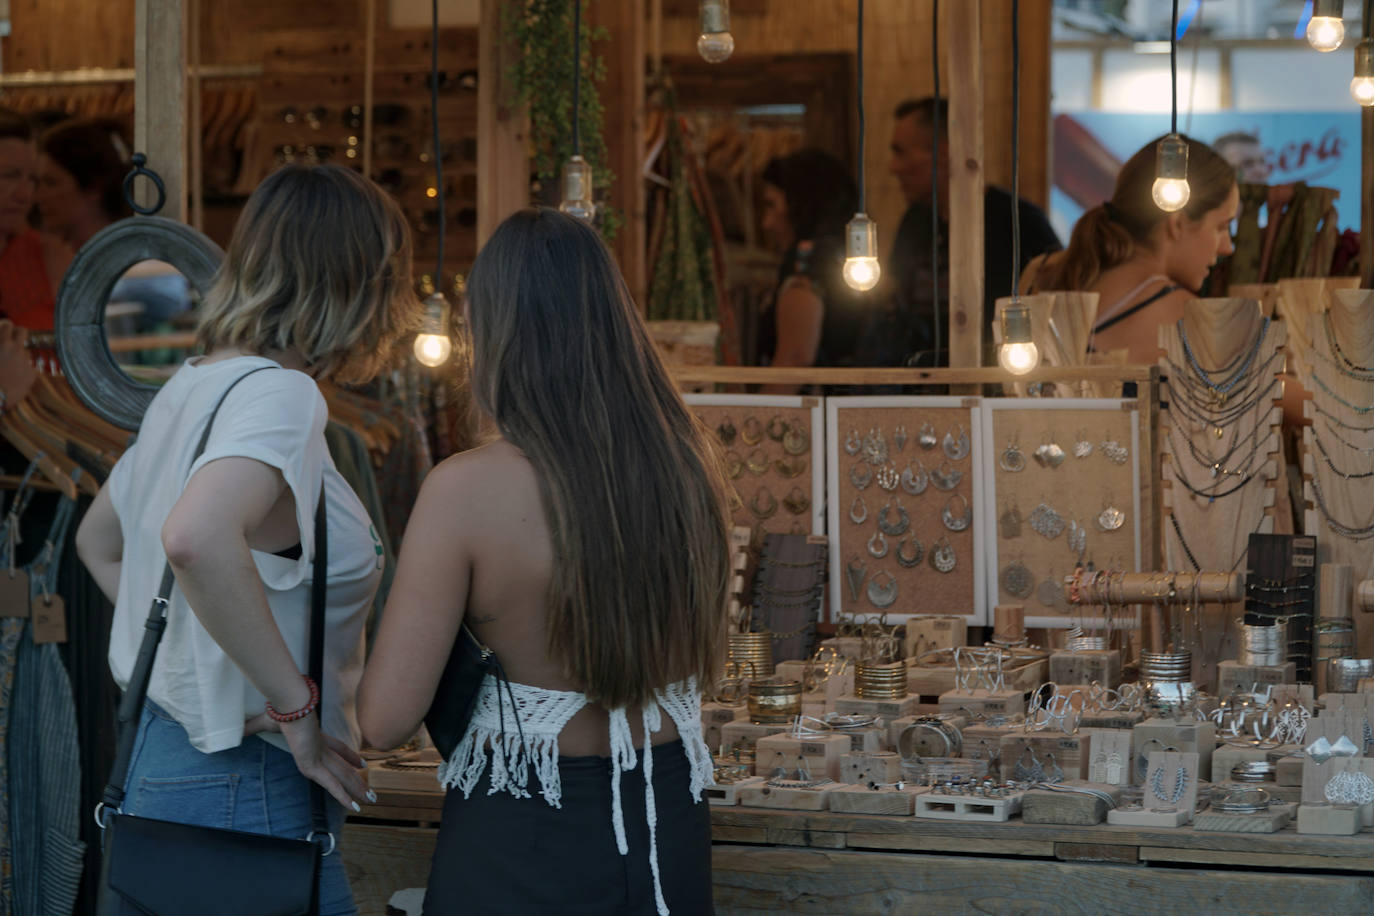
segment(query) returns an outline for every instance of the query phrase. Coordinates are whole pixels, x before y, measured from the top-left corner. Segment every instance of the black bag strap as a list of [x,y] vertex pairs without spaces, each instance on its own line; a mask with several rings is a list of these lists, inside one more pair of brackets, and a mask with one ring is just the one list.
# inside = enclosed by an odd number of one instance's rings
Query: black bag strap
[[[130,678],[128,687],[121,700],[117,716],[119,737],[108,783],[96,812],[97,823],[104,828],[102,809],[117,811],[121,809],[138,724],[145,701],[159,644],[166,626],[166,615],[175,578],[169,562],[165,567],[158,595],[152,600],[143,638]],[[323,692],[323,651],[327,553],[323,480],[315,518],[316,550],[313,569],[309,661],[310,675]],[[203,454],[216,418],[230,392],[248,376],[273,367],[262,366],[243,374],[224,391],[211,413],[192,458],[192,464]],[[312,781],[311,801],[313,833],[326,836],[329,832],[322,788]]]

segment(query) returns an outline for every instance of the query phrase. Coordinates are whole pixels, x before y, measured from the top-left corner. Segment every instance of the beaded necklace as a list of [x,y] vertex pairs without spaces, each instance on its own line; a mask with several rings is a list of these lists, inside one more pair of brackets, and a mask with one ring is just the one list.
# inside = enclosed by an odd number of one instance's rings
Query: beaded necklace
[[1176,324],[1182,346],[1190,366],[1197,377],[1205,383],[1219,403],[1225,403],[1236,386],[1247,377],[1249,368],[1258,355],[1269,329],[1271,319],[1266,316],[1263,320],[1261,330],[1241,365],[1222,382],[1213,381],[1213,373],[1221,375],[1230,371],[1239,358],[1228,365],[1219,369],[1205,370],[1198,361],[1189,343],[1183,319],[1179,319]]

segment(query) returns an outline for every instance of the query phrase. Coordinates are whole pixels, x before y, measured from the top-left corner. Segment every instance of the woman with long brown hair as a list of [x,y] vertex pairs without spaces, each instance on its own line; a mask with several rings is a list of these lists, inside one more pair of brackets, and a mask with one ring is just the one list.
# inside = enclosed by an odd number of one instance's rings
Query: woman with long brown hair
[[687,410],[654,349],[607,249],[591,228],[552,209],[524,210],[505,220],[478,254],[468,281],[468,308],[473,344],[472,391],[500,434],[494,442],[443,461],[426,478],[411,517],[385,614],[360,688],[359,715],[364,734],[377,747],[393,747],[416,733],[464,624],[500,661],[505,677],[486,676],[465,734],[439,770],[447,795],[426,901],[426,913],[614,914],[711,912],[709,817],[700,790],[711,781],[711,759],[700,732],[698,685],[712,676],[722,644],[729,563],[723,481],[705,431]]
[[1095,350],[1127,349],[1132,363],[1153,363],[1157,353],[1156,328],[1181,318],[1184,302],[1195,297],[1217,259],[1232,252],[1230,222],[1235,218],[1239,200],[1234,167],[1207,145],[1187,137],[1190,200],[1182,210],[1170,213],[1161,210],[1152,199],[1158,140],[1147,143],[1122,166],[1111,199],[1086,211],[1075,225],[1068,248],[1033,261],[1027,268],[1024,286],[1028,291],[1095,291],[1101,295],[1092,344]]

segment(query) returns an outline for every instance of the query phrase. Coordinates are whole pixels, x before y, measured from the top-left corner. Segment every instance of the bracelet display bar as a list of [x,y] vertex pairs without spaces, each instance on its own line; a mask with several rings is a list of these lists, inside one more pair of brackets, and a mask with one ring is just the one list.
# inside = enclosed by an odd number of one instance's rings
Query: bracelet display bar
[[766,782],[761,785],[753,785],[745,787],[738,792],[739,805],[751,807],[800,811],[824,811],[828,809],[828,796],[834,791],[843,787],[844,783],[832,782],[812,788],[799,788],[770,786]]
[[917,714],[920,703],[918,697],[909,695],[901,699],[870,699],[848,694],[835,701],[835,712],[847,715],[869,715],[881,717],[888,720]]
[[1026,824],[1051,824],[1081,826],[1092,826],[1102,823],[1113,806],[1120,803],[1122,795],[1121,787],[1078,780],[1068,780],[1061,784],[1066,787],[1089,787],[1112,797],[1112,805],[1103,798],[1081,792],[1045,789],[1032,789],[1027,791],[1023,799],[1021,817]]
[[1194,820],[1193,828],[1200,831],[1209,832],[1248,834],[1269,834],[1278,832],[1287,826],[1292,820],[1295,806],[1290,804],[1278,804],[1269,806],[1268,811],[1252,814],[1233,814],[1209,811],[1198,814]]
[[874,789],[867,785],[857,784],[843,786],[829,793],[828,798],[831,811],[837,813],[910,816],[914,813],[917,797],[930,791],[929,787],[906,785],[899,787],[879,784],[880,788]]

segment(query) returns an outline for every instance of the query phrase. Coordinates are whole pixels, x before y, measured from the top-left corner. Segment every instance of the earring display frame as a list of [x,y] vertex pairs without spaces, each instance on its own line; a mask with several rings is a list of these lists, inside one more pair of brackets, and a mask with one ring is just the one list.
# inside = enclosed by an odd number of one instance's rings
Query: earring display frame
[[[1004,589],[1000,571],[1017,562],[1029,569],[1037,587],[1050,579],[1061,582],[1080,562],[1069,542],[1073,521],[1087,535],[1083,558],[1093,560],[1097,568],[1141,570],[1147,537],[1153,536],[1142,501],[1141,473],[1152,473],[1152,462],[1141,451],[1138,400],[1131,398],[984,398],[982,440],[993,459],[982,462],[986,498],[980,508],[982,523],[991,534],[987,539],[986,589],[991,604],[1023,604],[1026,627],[1062,628],[1097,621],[1066,604],[1053,608],[1041,603],[1038,587],[1029,598],[1019,598]],[[1110,442],[1130,449],[1125,462],[1109,460],[1100,446],[1078,458],[1074,446],[1085,437],[1095,443]],[[1010,473],[995,458],[1013,442],[1026,457],[1023,469]],[[998,517],[1014,505],[1024,520],[1017,537],[1007,539]],[[1109,507],[1125,513],[1125,522],[1113,530],[1103,530],[1097,519]],[[1057,463],[1033,458],[1040,449],[1045,456],[1057,454],[1054,445],[1066,455]]]
[[[727,473],[726,482],[735,488],[740,500],[732,514],[732,524],[746,526],[756,533],[756,542],[762,544],[762,533],[825,535],[825,525],[825,415],[822,398],[806,396],[685,393],[683,398],[689,409],[707,425],[711,441],[724,461],[727,452],[733,451],[742,463],[757,449],[761,449],[767,459],[767,469],[760,475],[747,468],[732,480]],[[775,438],[766,431],[774,418],[779,418],[787,429],[798,423],[806,425],[807,450],[800,454],[789,453],[782,440]],[[794,515],[783,502],[798,486],[809,500],[809,507],[800,515]],[[762,436],[757,443],[746,445],[740,435],[748,417],[757,418]],[[779,503],[776,511],[762,519],[750,508],[756,496],[764,506],[769,503],[768,495],[761,495],[764,488]],[[778,468],[778,462],[794,462],[805,459],[807,467],[797,476],[789,478]],[[725,445],[717,429],[728,419],[736,430],[732,444]],[[804,531],[793,531],[792,522],[801,522]]]
[[[961,616],[972,626],[990,622],[984,570],[983,440],[978,397],[858,396],[825,398],[828,511],[831,582],[844,582],[846,561],[857,555],[867,564],[866,578],[882,573],[892,576],[898,591],[890,606],[878,607],[869,602],[866,580],[855,597],[850,588],[830,588],[828,606],[832,621],[842,614],[862,619],[885,614],[889,623],[922,614]],[[916,476],[918,467],[944,481],[956,480],[947,490],[933,483],[915,493],[900,484],[892,491],[878,489],[876,471],[883,467],[903,472],[909,460]],[[900,535],[884,535],[889,548],[883,557],[875,557],[867,546],[884,518],[890,524],[902,513],[908,523]],[[960,496],[973,511],[970,525],[953,531],[941,518],[942,509],[961,507]],[[863,490],[856,488],[848,472],[858,462],[874,468],[874,483]],[[968,452],[953,460],[938,442],[948,432],[956,446],[967,436]],[[856,496],[862,496],[869,511],[860,524],[852,521],[849,510]],[[918,436],[927,423],[936,430],[937,446],[923,449]],[[912,565],[899,560],[917,554],[909,539],[920,541],[919,560]],[[854,445],[852,431],[857,433],[858,447],[850,451]]]

